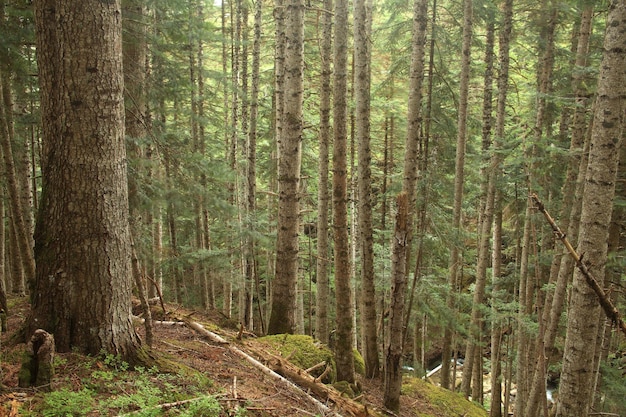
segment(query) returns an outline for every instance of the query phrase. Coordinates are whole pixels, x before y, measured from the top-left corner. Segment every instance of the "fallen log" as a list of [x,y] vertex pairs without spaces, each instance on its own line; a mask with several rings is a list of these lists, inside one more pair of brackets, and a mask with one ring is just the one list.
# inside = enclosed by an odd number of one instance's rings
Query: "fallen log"
[[299,386],[313,393],[318,397],[325,401],[329,401],[335,404],[342,410],[355,417],[366,417],[370,415],[367,409],[364,405],[358,403],[347,397],[343,397],[341,393],[331,386],[326,385],[322,383],[302,369],[294,365],[288,361],[275,355],[269,354],[272,358],[269,362],[271,369],[290,380],[294,382]]
[[[319,400],[309,394],[296,384],[263,364],[245,352],[230,343],[218,335],[206,329],[199,323],[193,321],[188,318],[184,318],[180,320],[185,323],[188,327],[210,341],[220,345],[228,345],[229,350],[241,358],[246,360],[256,368],[279,384],[288,389],[301,395],[305,398],[321,412],[324,416],[343,417],[341,414],[333,410]],[[358,415],[350,414],[351,416],[360,417],[364,415]]]

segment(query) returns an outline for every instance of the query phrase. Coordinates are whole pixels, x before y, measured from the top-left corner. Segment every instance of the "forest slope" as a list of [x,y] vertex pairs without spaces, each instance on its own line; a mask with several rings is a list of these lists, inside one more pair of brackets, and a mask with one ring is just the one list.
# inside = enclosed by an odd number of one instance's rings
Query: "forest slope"
[[[117,358],[103,354],[96,357],[87,357],[74,353],[57,354],[55,361],[56,372],[51,385],[52,392],[46,393],[40,390],[18,388],[18,375],[25,344],[11,343],[11,337],[20,326],[28,311],[26,298],[12,298],[10,302],[9,331],[2,334],[0,356],[2,387],[0,394],[0,417],[35,416],[112,416],[121,415],[144,416],[251,416],[267,417],[328,415],[305,392],[291,389],[263,372],[235,352],[240,351],[250,353],[263,363],[267,363],[273,354],[280,355],[278,350],[272,351],[271,344],[250,336],[237,341],[238,333],[233,323],[216,312],[208,313],[193,312],[168,305],[169,314],[164,318],[162,311],[154,311],[158,319],[175,322],[174,317],[190,317],[206,329],[226,340],[228,344],[211,342],[182,323],[155,325],[155,350],[170,361],[170,365],[178,371],[171,373],[162,373],[155,369],[131,369]],[[402,398],[401,417],[481,417],[486,416],[485,411],[457,395],[415,378],[406,378]],[[362,394],[357,400],[366,405],[369,415],[384,415],[381,410],[383,388],[380,380],[361,380]],[[328,401],[327,406],[340,415],[351,415]],[[138,323],[137,331],[141,334],[143,330]]]

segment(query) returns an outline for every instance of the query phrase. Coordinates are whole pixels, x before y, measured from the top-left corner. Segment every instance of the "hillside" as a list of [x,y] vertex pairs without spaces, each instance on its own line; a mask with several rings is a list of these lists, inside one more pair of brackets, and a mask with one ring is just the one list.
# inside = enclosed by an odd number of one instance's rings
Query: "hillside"
[[[74,353],[56,354],[55,372],[50,393],[17,387],[21,357],[25,349],[25,344],[11,344],[10,340],[27,313],[26,298],[12,298],[10,302],[9,330],[1,336],[0,357],[2,388],[0,395],[0,417],[35,416],[238,416],[261,417],[343,415],[391,415],[382,412],[382,381],[360,379],[361,394],[353,402],[330,386],[323,386],[321,393],[314,387],[303,390],[262,370],[263,364],[276,368],[280,362],[286,366],[308,355],[316,362],[315,352],[300,352],[308,349],[326,351],[314,343],[291,350],[288,361],[281,357],[281,342],[245,335],[238,341],[238,331],[218,313],[208,314],[189,311],[169,304],[167,318],[160,312],[156,318],[168,324],[155,324],[155,350],[170,368],[168,374],[156,369],[129,369],[128,365],[111,355],[88,357]],[[457,395],[415,378],[407,378],[402,397],[401,417],[486,417],[485,411]],[[211,335],[225,340],[217,341],[175,319],[186,318],[188,322],[198,324]],[[255,366],[246,355],[259,361]],[[314,400],[307,392],[318,393]],[[143,330],[139,322],[137,329],[140,334]]]

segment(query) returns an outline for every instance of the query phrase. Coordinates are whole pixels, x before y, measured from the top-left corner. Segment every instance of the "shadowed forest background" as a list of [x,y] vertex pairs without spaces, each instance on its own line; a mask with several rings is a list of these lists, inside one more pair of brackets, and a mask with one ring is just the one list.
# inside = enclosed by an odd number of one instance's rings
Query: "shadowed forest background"
[[[143,301],[158,297],[189,309],[216,310],[257,335],[292,333],[309,335],[335,349],[338,381],[355,382],[354,348],[363,356],[366,377],[383,379],[385,408],[398,412],[403,375],[423,376],[441,364],[433,381],[486,406],[491,417],[526,416],[616,416],[626,413],[624,374],[626,342],[618,314],[608,318],[588,280],[592,275],[615,311],[624,311],[626,152],[623,148],[626,104],[626,3],[622,0],[601,1],[449,0],[353,0],[273,1],[131,0],[99,2],[5,1],[0,29],[1,135],[4,160],[0,201],[0,304],[9,316],[6,294],[29,295],[34,308],[26,326],[29,332],[40,326],[55,334],[58,351],[110,352],[139,363],[139,340],[130,323],[130,292]],[[96,336],[76,331],[74,323],[88,323],[100,331],[121,323],[127,336]],[[545,221],[551,215],[559,230]]]

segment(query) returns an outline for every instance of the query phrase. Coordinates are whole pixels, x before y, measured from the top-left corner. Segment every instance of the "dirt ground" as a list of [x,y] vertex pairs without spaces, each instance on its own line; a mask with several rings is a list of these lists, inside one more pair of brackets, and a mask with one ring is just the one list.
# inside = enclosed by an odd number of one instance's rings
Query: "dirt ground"
[[[228,346],[235,346],[245,352],[258,352],[258,341],[251,335],[245,336],[243,341],[236,341],[238,331],[217,312],[207,313],[187,310],[173,306],[166,306],[171,314],[166,317],[159,313],[155,319],[176,321],[172,318],[190,315],[194,321],[204,324],[206,328],[233,343],[229,344],[219,344],[208,340],[183,324],[155,324],[154,329],[155,337],[154,350],[161,352],[202,373],[213,381],[215,392],[222,396],[231,410],[243,407],[247,410],[247,416],[279,417],[290,416],[300,417],[334,415],[316,405],[307,393],[289,388],[283,383],[272,378],[232,351]],[[16,400],[25,402],[33,395],[27,390],[18,388],[18,378],[20,351],[26,349],[24,345],[11,343],[12,332],[19,328],[28,312],[28,306],[25,298],[13,308],[8,320],[9,332],[2,334],[0,342],[0,361],[2,381],[5,390],[0,396],[0,403]],[[402,417],[417,416],[416,409],[426,415],[439,416],[425,399],[414,396],[410,397],[403,395],[401,399],[401,412],[397,414],[384,412],[382,406],[383,388],[382,381],[378,379],[370,380],[360,378],[362,393],[358,401],[367,406],[373,415],[396,415]],[[326,407],[340,415],[351,415],[327,402]],[[143,337],[143,328],[139,324],[136,331]],[[267,358],[256,357],[261,363]]]

